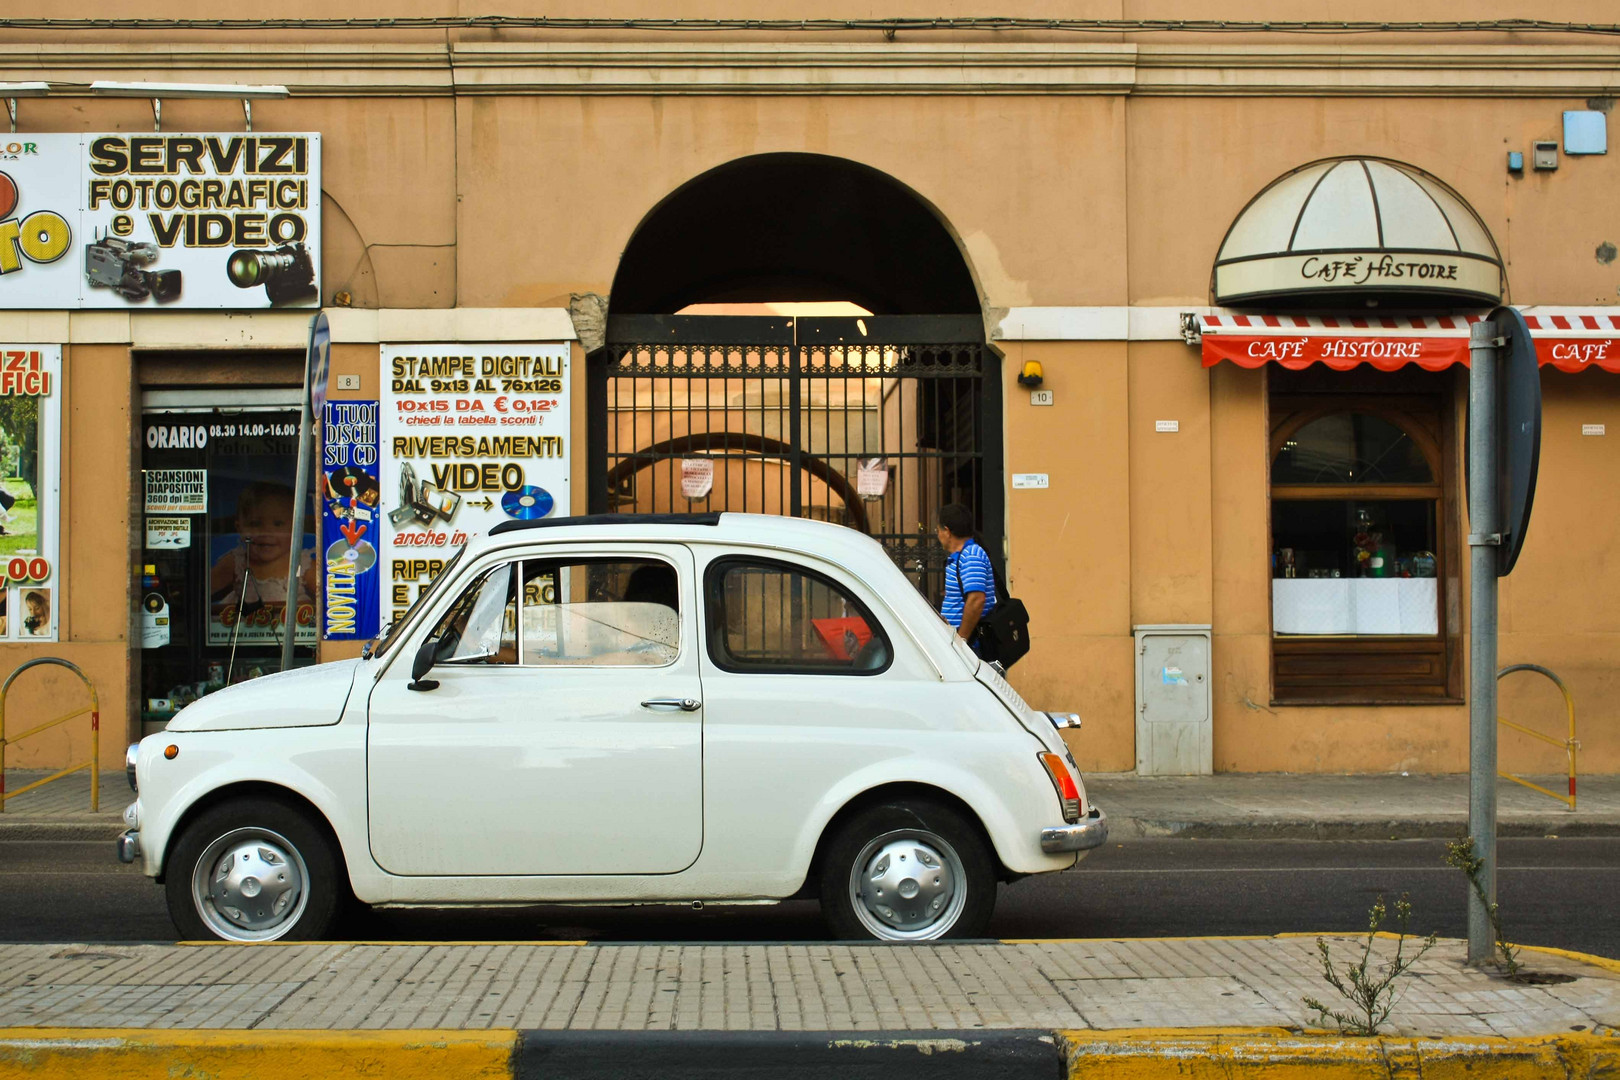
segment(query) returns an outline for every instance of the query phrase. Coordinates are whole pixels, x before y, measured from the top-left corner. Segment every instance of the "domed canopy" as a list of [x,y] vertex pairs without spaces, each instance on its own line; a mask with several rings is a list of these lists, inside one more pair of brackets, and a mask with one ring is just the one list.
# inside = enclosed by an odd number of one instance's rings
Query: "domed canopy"
[[1217,304],[1248,304],[1266,301],[1351,302],[1387,296],[1442,305],[1498,303],[1502,294],[1502,262],[1491,235],[1475,211],[1447,185],[1414,166],[1376,158],[1351,157],[1323,160],[1304,165],[1272,182],[1244,208],[1230,227],[1215,262],[1213,293]]

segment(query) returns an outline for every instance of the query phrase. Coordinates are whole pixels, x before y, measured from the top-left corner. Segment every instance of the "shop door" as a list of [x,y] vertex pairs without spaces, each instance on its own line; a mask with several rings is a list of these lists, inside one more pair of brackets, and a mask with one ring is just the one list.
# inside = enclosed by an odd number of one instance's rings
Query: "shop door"
[[307,509],[303,557],[289,588],[289,568],[298,425],[296,393],[255,391],[216,394],[169,391],[146,395],[142,426],[142,560],[137,590],[140,606],[142,714],[148,730],[166,720],[187,703],[224,686],[279,670],[286,609],[291,598],[296,628],[295,664],[311,663],[316,639],[313,517]]

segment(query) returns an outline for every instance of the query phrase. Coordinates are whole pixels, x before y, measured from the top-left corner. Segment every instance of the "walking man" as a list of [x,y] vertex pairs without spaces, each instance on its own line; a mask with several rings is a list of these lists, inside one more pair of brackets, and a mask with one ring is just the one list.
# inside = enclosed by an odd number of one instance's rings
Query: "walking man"
[[966,506],[952,503],[939,510],[937,536],[948,555],[941,615],[970,646],[981,619],[995,609],[998,600],[992,563],[988,554],[975,538],[973,515]]

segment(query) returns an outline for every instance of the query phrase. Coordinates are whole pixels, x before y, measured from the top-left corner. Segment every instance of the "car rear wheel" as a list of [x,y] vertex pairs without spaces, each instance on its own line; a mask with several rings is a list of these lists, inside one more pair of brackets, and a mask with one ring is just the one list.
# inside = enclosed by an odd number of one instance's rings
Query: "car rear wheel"
[[836,938],[847,940],[919,941],[983,936],[994,908],[996,883],[992,852],[976,825],[951,808],[928,801],[908,800],[868,807],[842,825],[827,847],[819,884],[823,914]]
[[342,901],[342,867],[335,842],[324,827],[299,810],[270,798],[246,798],[211,807],[187,825],[176,843],[166,869],[166,895],[169,911],[182,939],[218,939],[231,941],[314,940],[323,937],[335,923]]

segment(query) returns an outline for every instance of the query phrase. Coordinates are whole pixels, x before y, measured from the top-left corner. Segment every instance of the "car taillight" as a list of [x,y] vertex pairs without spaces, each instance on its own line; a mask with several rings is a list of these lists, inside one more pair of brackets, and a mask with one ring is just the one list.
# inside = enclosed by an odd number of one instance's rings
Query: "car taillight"
[[1079,791],[1074,779],[1061,755],[1049,752],[1038,755],[1051,780],[1063,806],[1064,821],[1071,823],[1077,822],[1080,817],[1080,798]]

